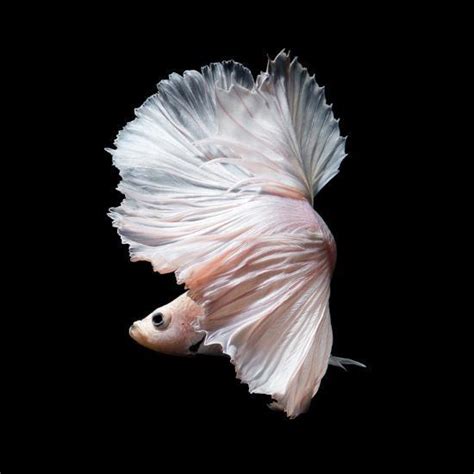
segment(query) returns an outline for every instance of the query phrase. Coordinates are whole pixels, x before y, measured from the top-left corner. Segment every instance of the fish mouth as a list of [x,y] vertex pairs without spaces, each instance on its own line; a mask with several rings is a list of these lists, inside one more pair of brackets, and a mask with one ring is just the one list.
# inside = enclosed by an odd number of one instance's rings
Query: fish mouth
[[138,320],[137,322],[133,323],[129,328],[129,334],[132,339],[141,346],[154,351],[158,351],[157,347],[153,343],[147,336],[146,331],[143,331],[142,326],[141,328]]
[[129,328],[129,334],[131,338],[138,342],[140,337],[142,337],[142,335],[139,327],[137,323],[135,321]]

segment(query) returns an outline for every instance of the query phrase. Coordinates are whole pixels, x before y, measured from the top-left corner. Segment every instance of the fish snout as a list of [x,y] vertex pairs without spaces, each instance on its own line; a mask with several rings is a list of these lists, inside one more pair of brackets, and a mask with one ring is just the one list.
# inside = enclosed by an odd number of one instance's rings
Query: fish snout
[[129,335],[133,338],[135,338],[139,332],[140,331],[139,326],[139,321],[135,321],[129,328]]

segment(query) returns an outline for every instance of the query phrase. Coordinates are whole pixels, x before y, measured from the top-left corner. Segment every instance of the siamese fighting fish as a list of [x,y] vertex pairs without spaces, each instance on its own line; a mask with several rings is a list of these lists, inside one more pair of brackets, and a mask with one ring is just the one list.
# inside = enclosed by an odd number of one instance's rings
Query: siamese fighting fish
[[158,84],[158,91],[136,110],[136,117],[118,135],[110,152],[122,178],[117,189],[126,197],[119,206],[109,212],[123,242],[128,244],[132,261],[147,260],[159,274],[174,272],[178,283],[186,290],[181,296],[130,326],[130,336],[146,348],[173,355],[226,354],[235,367],[236,375],[253,393],[270,395],[273,401],[270,406],[293,418],[306,411],[318,389],[329,364],[340,366],[361,363],[331,355],[333,338],[329,310],[330,283],[336,260],[336,245],[330,229],[312,207],[316,195],[337,173],[345,154],[345,138],[341,136],[338,123],[325,99],[324,90],[298,61],[283,50],[255,80],[247,67],[233,61],[213,63],[199,71],[189,70],[181,75],[174,73]]

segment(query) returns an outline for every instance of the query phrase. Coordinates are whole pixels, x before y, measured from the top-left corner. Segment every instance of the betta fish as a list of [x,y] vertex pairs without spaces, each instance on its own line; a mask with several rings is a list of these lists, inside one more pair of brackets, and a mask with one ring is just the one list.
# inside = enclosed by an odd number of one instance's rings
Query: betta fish
[[178,355],[205,354],[227,354],[234,365],[237,377],[254,393],[271,395],[273,407],[293,418],[306,411],[318,389],[329,364],[337,365],[361,363],[330,355],[333,341],[329,308],[330,283],[336,260],[336,245],[330,230],[313,208],[314,196],[336,175],[345,156],[345,138],[341,136],[338,123],[325,99],[324,90],[298,61],[282,51],[255,80],[247,68],[234,61],[216,63],[178,75],[174,73],[158,84],[158,91],[136,110],[136,117],[118,135],[110,152],[122,178],[117,189],[126,197],[120,206],[110,210],[110,215],[123,243],[128,244],[132,261],[147,260],[159,274],[174,272],[178,283],[185,285],[185,293],[131,326],[129,335],[144,346],[163,353]]

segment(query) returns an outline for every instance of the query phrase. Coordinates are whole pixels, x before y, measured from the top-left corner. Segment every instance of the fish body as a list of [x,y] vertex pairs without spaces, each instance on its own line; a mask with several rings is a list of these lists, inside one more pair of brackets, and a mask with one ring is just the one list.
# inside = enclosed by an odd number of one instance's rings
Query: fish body
[[338,123],[325,99],[324,90],[298,61],[282,51],[255,80],[247,68],[233,61],[212,64],[197,71],[185,71],[183,75],[174,74],[158,84],[158,93],[149,98],[136,112],[136,118],[120,132],[110,153],[122,179],[118,189],[126,196],[120,206],[111,210],[110,215],[124,243],[129,244],[131,261],[146,260],[160,273],[175,272],[178,284],[185,284],[186,293],[132,325],[130,335],[146,347],[169,354],[186,355],[196,353],[219,352],[228,355],[236,370],[236,376],[248,385],[250,393],[270,394],[274,401],[272,405],[293,418],[306,411],[330,363],[340,366],[353,361],[331,357],[332,333],[329,309],[330,283],[336,260],[336,247],[333,236],[322,219],[312,208],[318,192],[336,175],[345,156],[345,138],[340,135]]

